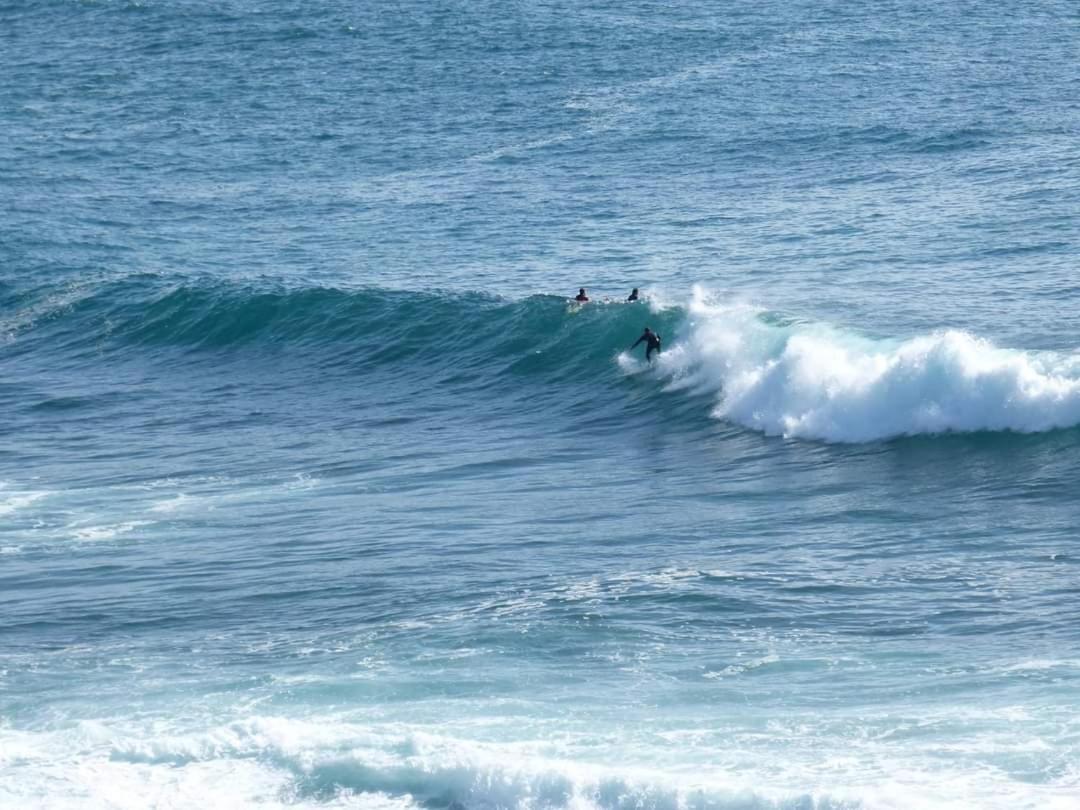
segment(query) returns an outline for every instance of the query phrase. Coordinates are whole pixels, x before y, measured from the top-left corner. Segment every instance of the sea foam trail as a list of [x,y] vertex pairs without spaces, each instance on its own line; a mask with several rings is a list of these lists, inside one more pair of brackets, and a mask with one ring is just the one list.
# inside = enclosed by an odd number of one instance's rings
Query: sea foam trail
[[[716,304],[701,288],[694,291],[679,338],[662,357],[657,369],[671,388],[715,392],[720,399],[713,415],[769,434],[837,442],[863,442],[907,435],[983,431],[1035,432],[1080,425],[1080,355],[1003,349],[963,331],[947,330],[902,341],[871,340],[824,325],[781,323],[750,306]],[[626,368],[633,363],[622,356],[619,362]]]

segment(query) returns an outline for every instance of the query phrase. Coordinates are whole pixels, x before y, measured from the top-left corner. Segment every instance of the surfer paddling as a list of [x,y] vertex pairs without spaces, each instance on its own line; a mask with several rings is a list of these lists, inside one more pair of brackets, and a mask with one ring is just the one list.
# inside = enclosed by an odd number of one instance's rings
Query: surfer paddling
[[650,327],[645,327],[643,333],[638,339],[630,348],[631,351],[641,343],[646,341],[646,360],[651,362],[652,358],[652,353],[655,351],[658,355],[661,350],[661,337],[656,333],[651,331]]

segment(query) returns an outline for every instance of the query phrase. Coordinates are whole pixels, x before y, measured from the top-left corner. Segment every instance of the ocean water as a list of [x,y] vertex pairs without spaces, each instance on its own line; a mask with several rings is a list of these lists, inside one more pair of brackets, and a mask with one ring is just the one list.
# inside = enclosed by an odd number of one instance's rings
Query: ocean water
[[[958,2],[491,0],[0,0],[0,807],[9,808],[375,808],[379,810],[1074,810],[1080,803],[1080,12],[1074,1]],[[657,363],[628,348],[647,324],[664,336]],[[567,301],[583,285],[594,300],[580,308]]]

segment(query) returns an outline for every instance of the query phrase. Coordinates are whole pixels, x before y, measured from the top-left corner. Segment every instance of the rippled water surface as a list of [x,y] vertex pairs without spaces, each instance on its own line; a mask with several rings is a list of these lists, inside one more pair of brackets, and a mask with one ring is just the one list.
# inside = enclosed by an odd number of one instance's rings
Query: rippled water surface
[[[341,2],[0,0],[0,730],[0,806],[18,808],[356,807],[401,810],[606,810],[1074,808],[1080,804],[1080,629],[1076,496],[1080,410],[1080,157],[1080,18],[1073,3],[769,2]],[[656,363],[629,347],[647,324],[664,338]],[[585,285],[592,302],[568,302]]]

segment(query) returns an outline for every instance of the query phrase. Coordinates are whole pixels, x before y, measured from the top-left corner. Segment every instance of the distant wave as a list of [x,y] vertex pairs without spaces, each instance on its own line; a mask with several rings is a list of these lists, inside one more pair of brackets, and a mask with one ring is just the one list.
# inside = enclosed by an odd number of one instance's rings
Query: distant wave
[[[396,374],[457,381],[479,388],[493,381],[541,380],[545,396],[558,395],[557,384],[614,385],[613,399],[628,375],[668,392],[686,391],[715,398],[714,416],[767,434],[837,442],[865,442],[909,435],[986,431],[1037,432],[1080,425],[1080,355],[1001,348],[965,331],[947,330],[900,340],[874,340],[830,325],[793,320],[750,305],[718,301],[700,288],[681,306],[654,300],[628,305],[619,298],[578,307],[559,295],[533,295],[516,301],[480,294],[306,287],[145,276],[1,296],[0,323],[7,337],[3,351],[82,353],[89,363],[115,352],[169,348],[202,357],[222,351],[305,352],[321,368],[341,367],[355,372],[390,367]],[[626,350],[646,324],[663,334],[665,351],[653,367]]]

